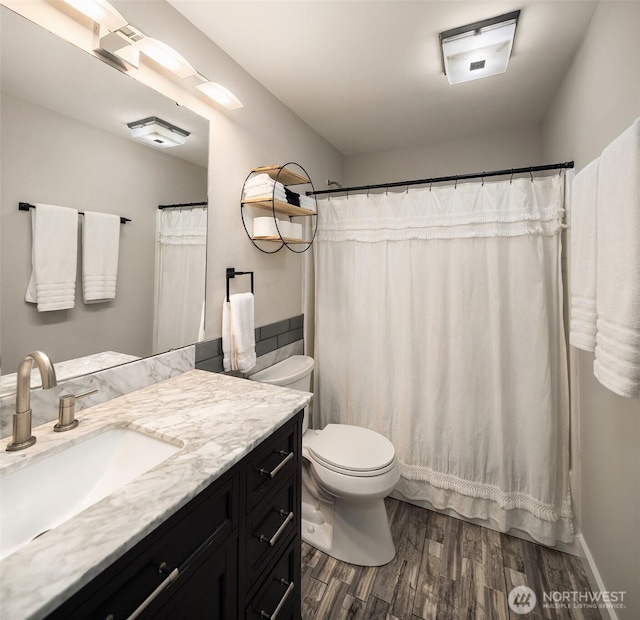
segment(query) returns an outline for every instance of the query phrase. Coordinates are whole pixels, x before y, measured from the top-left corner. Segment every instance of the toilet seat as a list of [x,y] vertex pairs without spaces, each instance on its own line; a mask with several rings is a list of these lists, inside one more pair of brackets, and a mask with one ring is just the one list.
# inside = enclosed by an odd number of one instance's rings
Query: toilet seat
[[308,457],[317,464],[330,470],[347,476],[366,477],[382,475],[394,468],[396,464],[395,450],[393,444],[380,434],[365,428],[340,424],[329,424],[322,430],[305,433],[305,445]]

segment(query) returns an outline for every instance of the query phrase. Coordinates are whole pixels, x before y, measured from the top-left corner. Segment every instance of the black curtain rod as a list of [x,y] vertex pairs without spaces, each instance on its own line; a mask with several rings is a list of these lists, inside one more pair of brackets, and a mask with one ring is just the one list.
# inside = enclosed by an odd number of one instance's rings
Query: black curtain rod
[[[36,206],[29,203],[23,202],[19,202],[19,210],[25,211],[29,211],[30,209],[34,209],[37,207]],[[131,219],[123,217],[120,217],[120,223],[123,224],[133,221]],[[84,215],[86,214],[82,211],[78,211],[79,216],[80,215]]]
[[203,206],[205,207],[208,206],[208,202],[204,202],[182,203],[167,205],[158,205],[158,209],[162,210],[166,209],[179,208],[183,208]]
[[316,195],[355,191],[359,191],[375,189],[382,189],[396,187],[406,187],[412,185],[416,185],[455,181],[496,176],[501,176],[544,171],[573,168],[575,163],[569,160],[569,162],[509,169],[474,173],[442,177],[436,177],[427,179],[411,180],[399,182],[385,183],[315,191],[309,191],[305,193],[308,195]]

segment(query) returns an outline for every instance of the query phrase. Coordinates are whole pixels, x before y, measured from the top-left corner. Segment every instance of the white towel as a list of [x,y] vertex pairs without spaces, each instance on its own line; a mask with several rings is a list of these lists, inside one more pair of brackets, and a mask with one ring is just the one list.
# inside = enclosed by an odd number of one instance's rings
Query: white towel
[[254,310],[254,297],[252,293],[230,295],[230,301],[224,300],[223,309],[222,341],[223,355],[223,365],[225,371],[236,370],[243,372],[247,372],[253,368],[256,362],[255,343]]
[[308,196],[304,194],[300,194],[300,205],[301,207],[311,211],[316,211],[316,202],[314,196]]
[[269,178],[267,182],[250,184],[252,185],[245,184],[244,191],[244,196],[248,198],[263,195],[270,195],[273,193],[280,196],[286,196],[285,186],[279,182],[275,182]]
[[75,295],[77,264],[77,242],[78,212],[74,209],[44,204],[36,204],[36,209],[32,211],[32,272],[24,300],[30,303],[36,303],[38,311],[42,312],[74,308],[75,303]]
[[581,170],[575,177],[572,188],[571,209],[571,299],[570,341],[573,346],[593,353],[596,342],[596,316],[597,216],[597,183],[599,160],[596,159]]
[[86,212],[84,216],[82,244],[83,293],[84,303],[98,303],[114,299],[116,295],[120,226],[120,219],[118,215],[90,212]]
[[276,187],[275,189],[264,186],[256,186],[256,187],[244,190],[244,199],[249,199],[261,197],[265,197],[271,200],[272,194],[276,198],[280,200],[286,200],[286,193],[284,188],[280,188]]
[[597,323],[594,374],[602,384],[620,396],[632,398],[640,396],[640,117],[629,128],[605,148],[600,158],[598,181],[598,208]]
[[273,186],[275,180],[270,177],[267,173],[260,173],[249,178],[245,183],[245,188],[250,188],[256,186],[269,185]]

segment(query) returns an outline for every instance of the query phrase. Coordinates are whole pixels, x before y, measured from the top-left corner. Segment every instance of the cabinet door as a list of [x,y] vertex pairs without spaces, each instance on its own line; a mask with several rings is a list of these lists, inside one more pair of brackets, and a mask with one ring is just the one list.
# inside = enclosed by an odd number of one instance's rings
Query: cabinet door
[[212,552],[205,553],[185,569],[171,586],[138,617],[139,619],[174,620],[179,618],[205,620],[237,620],[237,573],[238,539],[234,535],[233,540]]

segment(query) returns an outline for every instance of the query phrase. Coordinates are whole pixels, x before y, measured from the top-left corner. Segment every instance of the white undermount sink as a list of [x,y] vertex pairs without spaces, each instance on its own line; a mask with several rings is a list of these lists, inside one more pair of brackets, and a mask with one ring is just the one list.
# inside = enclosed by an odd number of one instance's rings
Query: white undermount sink
[[182,446],[127,428],[110,428],[42,458],[36,458],[19,469],[0,475],[0,560],[45,532],[58,526],[141,475],[179,450]]

